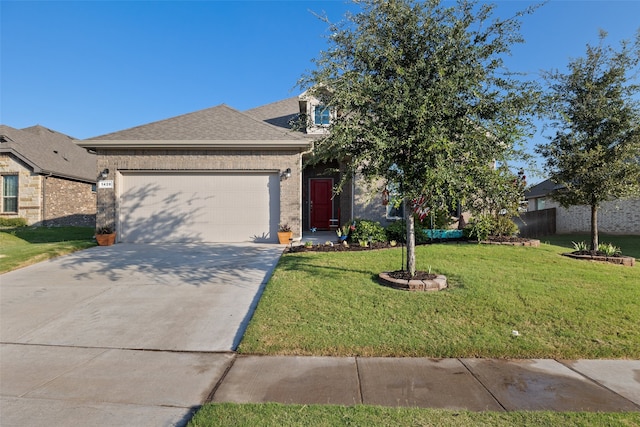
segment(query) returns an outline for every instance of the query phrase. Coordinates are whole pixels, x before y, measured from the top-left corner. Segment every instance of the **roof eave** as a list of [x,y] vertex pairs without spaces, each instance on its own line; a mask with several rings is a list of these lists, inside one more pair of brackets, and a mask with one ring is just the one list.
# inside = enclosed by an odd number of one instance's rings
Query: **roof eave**
[[78,145],[86,149],[192,149],[214,149],[231,150],[235,149],[246,150],[274,149],[285,150],[289,149],[302,150],[310,148],[310,142],[305,140],[275,140],[271,141],[239,140],[83,140],[81,141],[73,141]]
[[4,148],[0,148],[0,153],[5,153],[13,155],[21,161],[26,164],[33,169],[34,173],[41,173],[42,169],[36,164],[32,161],[23,155],[13,147],[6,147]]
[[71,175],[49,170],[40,167],[21,154],[13,148],[9,147],[10,148],[0,148],[0,153],[4,153],[11,154],[31,168],[32,168],[34,174],[46,176],[53,176],[61,178],[84,182],[89,183],[95,183],[98,181],[94,178],[91,178],[79,176]]

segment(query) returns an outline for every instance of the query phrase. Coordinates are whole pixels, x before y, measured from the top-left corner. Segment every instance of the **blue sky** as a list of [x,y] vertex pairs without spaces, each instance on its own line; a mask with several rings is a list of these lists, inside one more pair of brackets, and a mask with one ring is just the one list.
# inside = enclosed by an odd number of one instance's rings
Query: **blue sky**
[[[326,45],[327,26],[310,12],[325,13],[336,22],[354,5],[341,1],[116,1],[10,1],[0,0],[0,123],[19,128],[39,124],[81,139],[99,135],[225,103],[241,111],[298,94],[295,84],[299,77],[314,65],[310,62]],[[507,64],[513,69],[530,73],[535,78],[540,69],[564,68],[570,57],[583,56],[586,43],[597,43],[599,28],[609,31],[609,43],[617,45],[619,40],[632,38],[640,25],[640,0],[612,1],[568,1],[552,0],[532,15],[523,18],[522,33],[527,43],[515,46]],[[496,1],[498,15],[507,16],[536,2],[522,0]],[[537,136],[531,143],[541,142]]]

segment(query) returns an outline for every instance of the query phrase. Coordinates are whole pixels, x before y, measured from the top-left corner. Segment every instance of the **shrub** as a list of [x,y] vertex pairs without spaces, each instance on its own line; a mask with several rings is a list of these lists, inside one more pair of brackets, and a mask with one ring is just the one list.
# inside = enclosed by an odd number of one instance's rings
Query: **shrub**
[[607,256],[613,256],[620,255],[622,250],[618,247],[617,247],[610,243],[600,243],[597,248],[598,252],[604,253]]
[[27,222],[25,218],[0,218],[0,227],[25,227],[27,226]]
[[495,222],[496,222],[494,217],[490,215],[480,215],[477,217],[473,217],[467,226],[464,230],[464,236],[468,238],[475,238],[479,241],[482,240],[486,240],[488,236],[492,234],[496,227]]
[[[406,242],[406,224],[404,220],[398,220],[388,225],[385,229],[386,236],[388,241]],[[423,244],[428,242],[429,240],[425,232],[425,228],[419,221],[415,221],[415,232],[416,244]]]
[[407,239],[405,238],[406,232],[405,220],[399,220],[391,223],[385,229],[386,236],[388,241],[394,240],[398,242],[403,242]]
[[572,241],[573,246],[575,251],[581,252],[588,251],[589,248],[586,242],[582,241],[578,242],[574,242]]
[[494,227],[490,234],[498,236],[510,236],[515,235],[519,233],[519,229],[517,225],[509,217],[505,216],[499,216],[497,220],[494,221]]
[[350,231],[349,237],[352,242],[359,242],[361,241],[368,242],[370,236],[372,242],[387,242],[387,237],[385,230],[379,222],[362,219],[356,219],[352,224],[356,227]]

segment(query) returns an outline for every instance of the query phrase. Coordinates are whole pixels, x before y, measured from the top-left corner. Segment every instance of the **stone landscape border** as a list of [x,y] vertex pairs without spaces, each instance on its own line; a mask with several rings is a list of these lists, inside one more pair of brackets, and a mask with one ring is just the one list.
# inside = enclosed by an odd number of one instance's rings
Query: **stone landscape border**
[[395,289],[411,291],[438,291],[447,288],[448,285],[446,276],[442,275],[437,275],[434,279],[426,280],[418,280],[396,279],[390,276],[388,272],[379,273],[379,281],[382,285],[394,288]]
[[570,253],[564,253],[561,255],[576,259],[594,261],[606,262],[614,264],[627,266],[632,267],[635,265],[635,257],[623,256],[613,257],[593,255],[582,255]]

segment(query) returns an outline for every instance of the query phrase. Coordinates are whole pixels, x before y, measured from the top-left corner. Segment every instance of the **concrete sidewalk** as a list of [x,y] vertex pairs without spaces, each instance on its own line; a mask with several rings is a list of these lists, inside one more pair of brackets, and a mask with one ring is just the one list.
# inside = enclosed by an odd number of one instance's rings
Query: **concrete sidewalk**
[[275,402],[286,404],[313,404],[402,406],[480,411],[547,410],[557,411],[640,411],[640,361],[628,360],[594,360],[560,361],[545,359],[522,360],[464,359],[319,357],[277,356],[236,356],[232,366],[212,394],[212,402],[256,403]]

